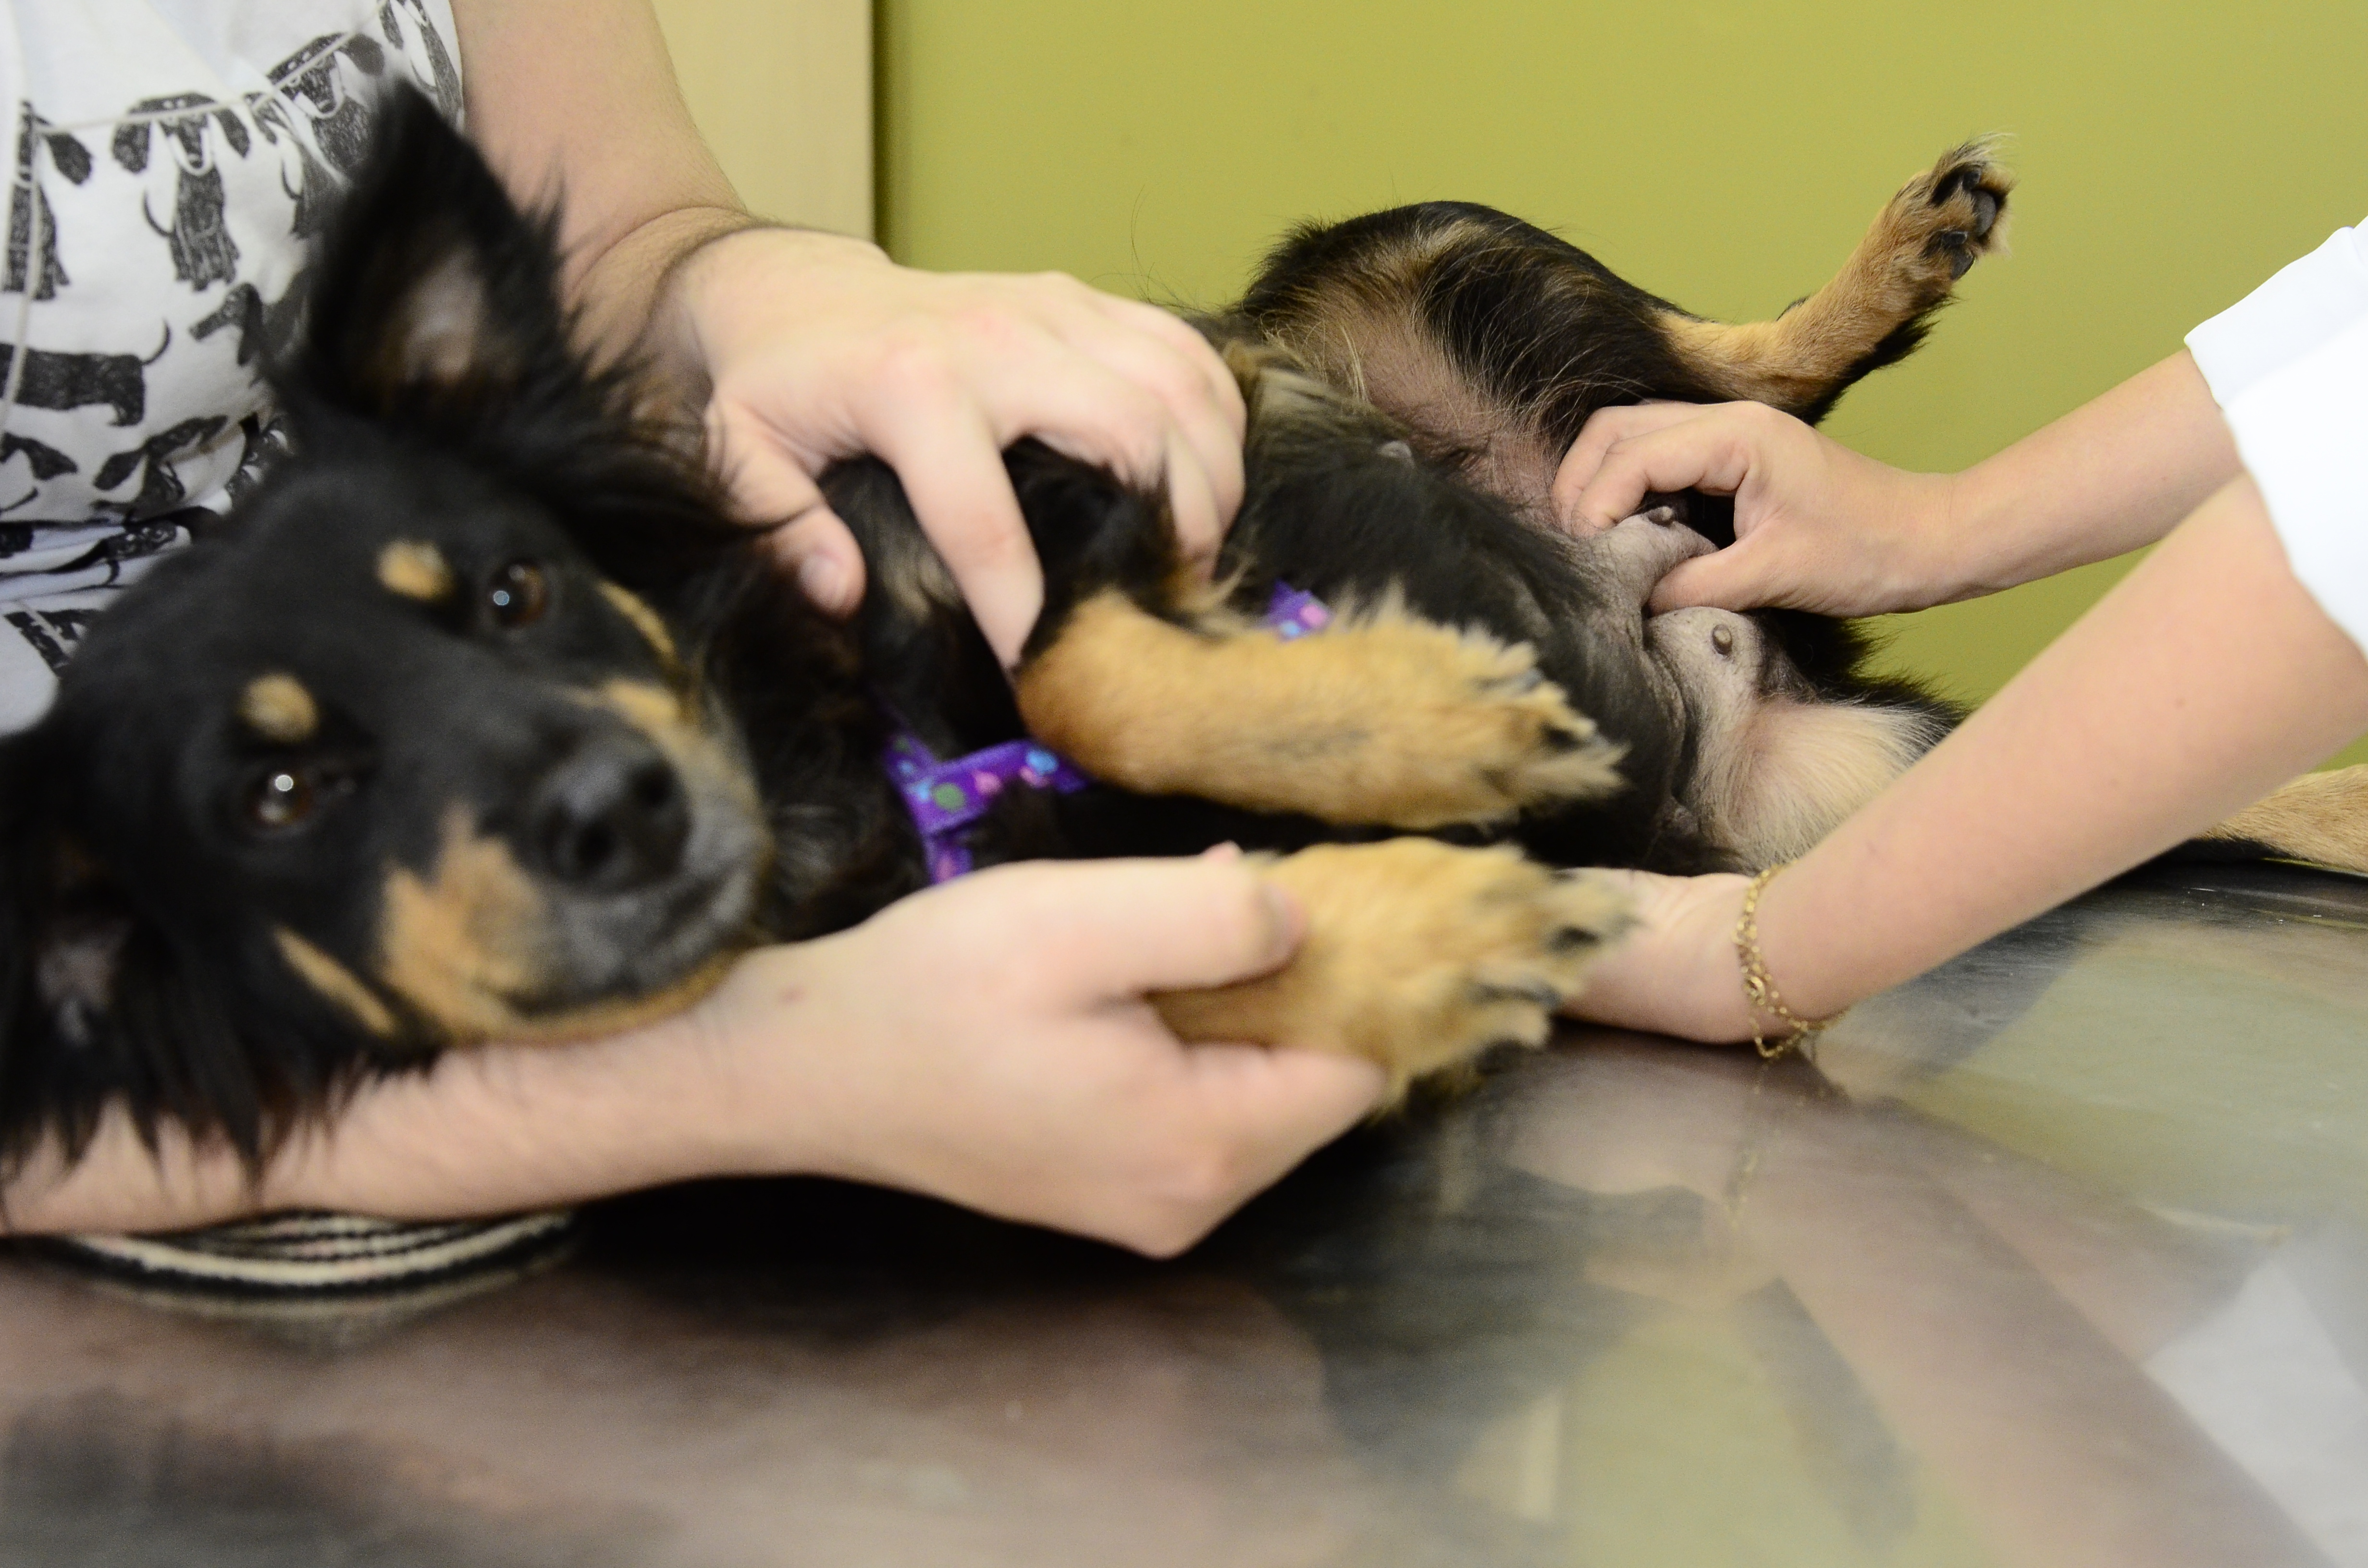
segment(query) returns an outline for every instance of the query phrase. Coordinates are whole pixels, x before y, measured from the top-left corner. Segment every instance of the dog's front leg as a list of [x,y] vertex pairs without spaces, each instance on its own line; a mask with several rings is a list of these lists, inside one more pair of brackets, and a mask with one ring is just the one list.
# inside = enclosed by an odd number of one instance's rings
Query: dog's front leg
[[1364,1057],[1389,1072],[1393,1098],[1413,1079],[1462,1066],[1488,1047],[1508,1041],[1536,1045],[1546,1040],[1554,1011],[1580,989],[1585,971],[1603,945],[1629,925],[1629,901],[1598,873],[1556,873],[1506,847],[1463,849],[1426,839],[1404,838],[1376,844],[1322,846],[1263,864],[1263,873],[1291,892],[1307,912],[1307,935],[1292,961],[1273,975],[1223,988],[1165,993],[1152,998],[1165,1020],[1182,1039],[1302,1047]]
[[1144,795],[1186,794],[1251,811],[1302,813],[1337,824],[1419,829],[1505,820],[1528,808],[1600,796],[1619,788],[1619,750],[1538,674],[1531,649],[1422,621],[1393,603],[1345,615],[1325,634],[1287,642],[1247,619],[1213,610],[1178,621],[1153,615],[1114,588],[1082,601],[1017,674],[1019,705],[1031,733],[1099,779]]

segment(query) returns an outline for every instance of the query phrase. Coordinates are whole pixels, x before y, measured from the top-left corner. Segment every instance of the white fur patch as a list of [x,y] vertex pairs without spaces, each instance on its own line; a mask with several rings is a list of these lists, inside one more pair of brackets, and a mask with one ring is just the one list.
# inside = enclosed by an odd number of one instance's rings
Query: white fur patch
[[122,949],[131,930],[130,923],[122,920],[76,920],[41,943],[34,961],[37,992],[66,1043],[78,1048],[91,1044],[97,1021],[110,1010]]
[[1777,864],[1802,855],[1911,766],[1943,733],[1940,722],[1924,714],[1888,708],[1776,701],[1754,716],[1741,747],[1719,835],[1755,868]]

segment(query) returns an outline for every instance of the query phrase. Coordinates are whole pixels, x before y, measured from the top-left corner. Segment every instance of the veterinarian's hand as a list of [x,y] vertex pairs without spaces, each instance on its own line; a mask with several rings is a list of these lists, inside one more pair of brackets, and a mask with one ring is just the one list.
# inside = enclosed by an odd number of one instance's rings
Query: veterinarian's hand
[[864,564],[850,534],[822,501],[814,480],[830,461],[869,451],[893,466],[996,653],[1012,663],[1042,606],[1042,574],[1000,458],[1003,448],[1026,436],[1149,487],[1165,486],[1187,554],[1211,562],[1243,494],[1244,403],[1233,378],[1201,336],[1167,311],[1102,293],[1065,276],[936,275],[897,266],[866,242],[809,232],[749,229],[708,244],[684,263],[673,290],[674,338],[686,338],[708,381],[707,434],[742,509],[752,520],[781,523],[780,551],[810,597],[833,613],[851,613],[864,593]]
[[1371,1062],[1311,1052],[1178,1043],[1142,998],[1147,990],[1226,983],[1272,971],[1297,947],[1304,919],[1281,891],[1234,864],[1204,860],[1034,864],[992,869],[914,896],[841,936],[754,954],[700,1011],[747,1118],[746,1168],[819,1172],[929,1193],[990,1213],[1092,1235],[1158,1256],[1179,1251],[1377,1104],[1384,1077]]
[[1635,902],[1636,925],[1589,970],[1585,990],[1564,1009],[1586,1020],[1713,1042],[1748,1040],[1751,1033],[1733,933],[1748,879],[1731,875],[1673,877],[1630,869],[1602,873],[1621,884]]
[[1603,409],[1591,417],[1561,465],[1552,491],[1556,516],[1575,533],[1599,533],[1635,512],[1647,493],[1695,489],[1736,496],[1736,544],[1680,563],[1661,579],[1649,602],[1654,613],[1697,605],[1738,610],[1771,606],[1851,616],[1922,608],[1975,592],[1943,550],[1951,477],[1906,473],[1855,453],[1793,417],[1754,402],[1707,406],[1665,403]]

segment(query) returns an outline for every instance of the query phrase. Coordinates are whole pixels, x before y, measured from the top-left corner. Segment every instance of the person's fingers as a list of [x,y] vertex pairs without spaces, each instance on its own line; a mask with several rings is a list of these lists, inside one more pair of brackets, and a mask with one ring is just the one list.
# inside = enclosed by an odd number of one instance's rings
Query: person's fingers
[[[1007,876],[1026,880],[1030,945],[1062,960],[1049,983],[1081,1000],[1131,998],[1152,991],[1218,986],[1269,972],[1288,960],[1304,934],[1304,915],[1289,894],[1246,866],[1196,858],[1128,860],[1015,868]],[[993,897],[1009,896],[1000,886]]]
[[1005,442],[1030,435],[1068,456],[1109,470],[1135,486],[1151,490],[1166,479],[1173,426],[1165,405],[1149,391],[1087,355],[1047,342],[1035,358],[996,368],[977,387],[982,406],[990,410]]
[[1698,489],[1728,494],[1737,489],[1749,472],[1752,453],[1744,434],[1731,421],[1699,417],[1621,440],[1608,450],[1593,479],[1556,514],[1566,528],[1583,534],[1600,532],[1634,514],[1646,494]]
[[[1243,496],[1242,403],[1231,375],[1198,335],[1166,312],[1131,301],[1102,297],[1107,314],[1098,313],[1092,325],[1079,331],[1076,345],[1099,363],[1156,397],[1172,425],[1167,472],[1180,528],[1190,514],[1190,528],[1184,540],[1189,556],[1212,556]],[[1200,471],[1192,487],[1209,494],[1204,527],[1198,500],[1182,493],[1185,466],[1175,452],[1179,439],[1190,463]],[[1178,333],[1195,354],[1187,354],[1178,345]]]
[[1203,567],[1212,564],[1222,545],[1225,518],[1212,477],[1180,437],[1171,439],[1167,472],[1171,519],[1177,541],[1186,560]]
[[1195,1094],[1212,1120],[1277,1145],[1278,1162],[1254,1181],[1260,1187],[1297,1161],[1307,1150],[1338,1133],[1376,1106],[1387,1087],[1387,1075],[1377,1064],[1360,1058],[1309,1050],[1208,1043],[1188,1049],[1188,1073]]
[[[1597,477],[1608,452],[1619,443],[1688,421],[1701,413],[1701,404],[1657,402],[1604,408],[1592,415],[1559,466],[1549,491],[1554,515],[1576,531],[1600,531],[1591,528],[1581,528],[1574,514],[1575,503]],[[1626,510],[1609,520],[1613,523],[1633,513],[1644,492],[1640,490]]]
[[1651,615],[1691,607],[1708,607],[1741,612],[1777,604],[1779,597],[1770,593],[1768,578],[1773,552],[1764,535],[1744,535],[1732,546],[1682,562],[1663,575],[1654,586],[1646,608]]
[[809,600],[830,615],[845,617],[860,604],[865,581],[864,562],[850,531],[828,508],[807,470],[770,437],[764,422],[733,405],[719,403],[710,409],[707,422],[709,440],[736,513],[752,523],[775,526],[769,548]]
[[818,505],[799,518],[776,529],[768,542],[776,559],[792,576],[808,600],[830,616],[842,619],[852,614],[861,602],[865,585],[864,562],[851,532],[832,511]]
[[951,395],[913,415],[877,440],[878,454],[896,472],[920,524],[954,578],[989,644],[1007,666],[1014,665],[1043,604],[1043,578],[994,432],[977,408]]
[[1326,1052],[1234,1044],[1202,1044],[1185,1048],[1183,1084],[1173,1092],[1183,1147],[1168,1198],[1129,1240],[1139,1251],[1167,1256],[1190,1245],[1247,1199],[1281,1178],[1314,1151],[1338,1137],[1382,1104],[1389,1080],[1379,1066],[1363,1059]]
[[711,403],[705,415],[706,446],[735,511],[741,519],[765,527],[791,520],[823,503],[812,473],[771,434],[769,425],[759,415],[735,401],[719,398]]
[[1205,384],[1212,405],[1221,413],[1237,448],[1247,430],[1247,410],[1239,385],[1221,356],[1201,333],[1174,313],[1154,305],[1094,291],[1097,300],[1110,316],[1167,343],[1180,355]]

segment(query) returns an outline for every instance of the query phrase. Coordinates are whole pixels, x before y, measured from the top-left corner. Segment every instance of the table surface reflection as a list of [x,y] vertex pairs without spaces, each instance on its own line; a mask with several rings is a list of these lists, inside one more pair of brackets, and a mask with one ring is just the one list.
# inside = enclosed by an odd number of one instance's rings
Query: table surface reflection
[[2368,1563],[2368,882],[2283,868],[2190,867],[2150,869],[1859,1010],[1827,1040],[1819,1070],[1586,1029],[1500,1064],[1475,1090],[1332,1149],[1187,1258],[1156,1266],[891,1195],[814,1183],[716,1184],[639,1198],[596,1213],[573,1257],[499,1288],[402,1312],[348,1309],[266,1319],[148,1301],[34,1256],[0,1256],[0,1564],[773,1565],[1742,1565]]

